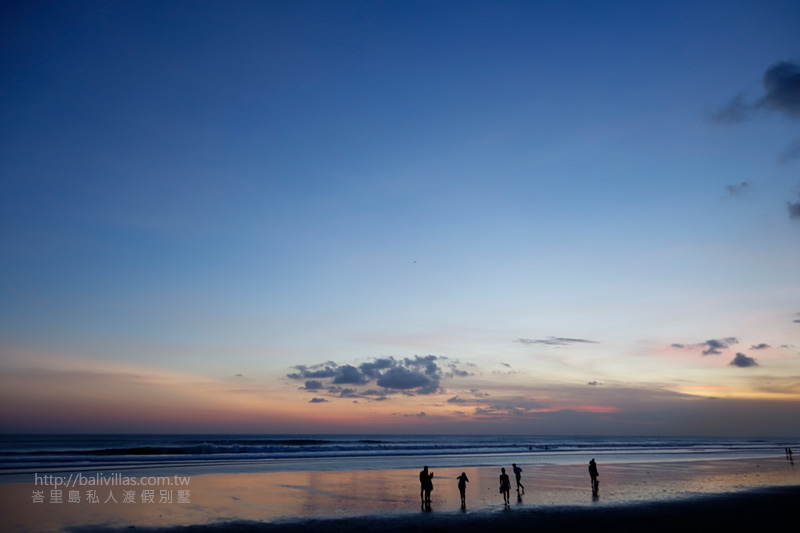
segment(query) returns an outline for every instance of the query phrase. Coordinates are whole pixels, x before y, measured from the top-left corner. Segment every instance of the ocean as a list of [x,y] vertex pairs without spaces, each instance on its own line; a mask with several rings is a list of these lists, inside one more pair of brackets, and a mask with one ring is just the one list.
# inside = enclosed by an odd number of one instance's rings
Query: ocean
[[31,475],[39,473],[58,474],[77,472],[119,472],[154,475],[168,471],[170,475],[197,475],[207,473],[239,473],[366,470],[390,470],[416,468],[426,465],[437,468],[484,467],[509,464],[514,461],[531,465],[561,465],[586,464],[592,457],[603,463],[656,463],[695,460],[750,458],[782,456],[787,447],[800,450],[798,439],[760,438],[696,437],[535,436],[487,435],[221,435],[211,434],[161,435],[1,435],[0,441],[0,482],[28,481]]

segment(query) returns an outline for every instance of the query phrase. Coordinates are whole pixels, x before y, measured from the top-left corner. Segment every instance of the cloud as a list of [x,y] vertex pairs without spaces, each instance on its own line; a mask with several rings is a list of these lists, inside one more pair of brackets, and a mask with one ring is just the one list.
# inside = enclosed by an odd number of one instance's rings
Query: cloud
[[704,355],[714,355],[722,353],[721,350],[728,348],[730,344],[734,344],[738,343],[738,339],[733,337],[729,337],[721,340],[713,339],[708,340],[704,343],[707,348],[701,353]]
[[355,398],[359,397],[357,389],[351,388],[344,388],[332,386],[333,387],[328,387],[327,391],[332,394],[336,395],[343,398]]
[[710,339],[700,343],[690,344],[673,343],[671,346],[675,348],[684,349],[691,349],[704,348],[701,355],[717,355],[722,353],[722,350],[727,349],[731,344],[735,344],[739,342],[736,337],[728,337],[721,339]]
[[741,368],[746,368],[755,366],[759,366],[755,359],[746,355],[742,353],[737,353],[733,360],[728,364],[731,366],[735,366]]
[[[769,67],[762,76],[763,95],[757,99],[749,100],[741,93],[737,95],[724,107],[710,115],[710,121],[723,124],[735,124],[743,122],[756,114],[763,112],[775,112],[791,120],[800,120],[800,64],[790,61],[781,61]],[[786,164],[800,158],[800,140],[796,139],[779,155],[779,163]],[[796,202],[786,201],[790,219],[800,221],[800,195]],[[741,187],[747,182],[743,182],[739,185],[728,186],[729,195],[737,195],[745,190]]]
[[601,384],[599,382],[595,380],[596,381],[591,381],[587,383],[587,385],[592,386],[597,386]]
[[339,385],[350,384],[356,385],[368,383],[369,379],[359,369],[351,365],[338,365],[333,362],[329,362],[319,365],[314,365],[310,367],[305,365],[297,365],[294,367],[298,372],[286,375],[292,379],[301,379],[314,378],[314,380],[306,382],[306,388],[320,389],[325,385],[319,379],[332,379],[332,383]]
[[298,365],[293,368],[298,369],[298,373],[290,374],[287,376],[293,379],[310,378],[331,378],[335,376],[335,363],[329,362],[321,365],[315,365],[310,368],[304,365]]
[[358,393],[362,397],[369,397],[375,401],[382,401],[388,399],[388,393],[386,390],[374,389],[369,389]]
[[542,411],[551,409],[550,405],[539,402],[537,400],[528,398],[510,398],[501,403],[495,403],[476,407],[474,413],[476,417],[485,418],[505,418],[510,417],[515,419],[522,418],[536,418],[541,415]]
[[369,380],[359,369],[350,365],[344,365],[337,368],[333,383],[338,384],[349,384],[358,385],[367,383]]
[[800,376],[764,376],[761,381],[756,384],[757,389],[770,394],[783,395],[787,395],[796,397],[800,396]]
[[787,201],[787,206],[790,219],[800,221],[800,195],[798,195],[798,200],[795,202]]
[[764,93],[760,98],[749,102],[742,93],[738,94],[725,106],[711,115],[711,120],[715,122],[733,124],[740,123],[750,118],[754,114],[765,110],[776,112],[791,119],[800,119],[800,65],[789,61],[781,61],[768,68],[762,78]]
[[378,378],[376,382],[377,385],[388,389],[394,389],[403,390],[416,389],[422,394],[429,394],[437,391],[439,383],[438,376],[430,377],[420,372],[401,367],[395,367],[387,371]]
[[379,376],[381,372],[391,368],[395,365],[394,359],[390,357],[386,358],[379,358],[370,363],[364,363],[359,366],[364,375],[371,379]]
[[724,124],[736,124],[742,122],[748,118],[752,111],[752,105],[745,102],[744,95],[740,93],[733,98],[726,106],[711,114],[710,119],[714,122]]
[[727,185],[726,188],[727,193],[731,196],[739,196],[748,190],[750,186],[748,182],[744,181],[737,185]]
[[427,413],[423,411],[420,412],[416,414],[409,414],[393,413],[393,416],[401,416],[404,418],[423,418],[427,417]]
[[325,403],[329,401],[323,398],[322,398],[315,397],[310,400],[309,399],[309,403]]
[[590,340],[585,339],[562,337],[551,337],[553,336],[542,339],[536,339],[520,338],[515,341],[524,344],[539,344],[560,346],[577,343],[590,343],[595,344],[599,342]]
[[[294,373],[287,374],[288,378],[296,380],[306,379],[304,390],[324,391],[333,396],[368,399],[377,401],[384,400],[391,394],[432,394],[441,391],[441,380],[450,378],[463,377],[470,375],[458,361],[435,355],[419,356],[408,358],[380,357],[356,366],[349,364],[338,364],[331,361],[316,365],[296,365]],[[371,384],[375,386],[362,391],[357,387]],[[343,389],[342,385],[350,386]]]
[[763,82],[766,93],[759,103],[760,107],[771,109],[795,119],[800,118],[800,65],[786,61],[782,61],[769,68],[764,75]]
[[770,348],[772,347],[768,344],[764,343],[759,343],[761,344],[751,346],[750,350],[761,350]]
[[795,139],[780,155],[778,160],[782,164],[787,164],[799,158],[800,158],[800,139]]

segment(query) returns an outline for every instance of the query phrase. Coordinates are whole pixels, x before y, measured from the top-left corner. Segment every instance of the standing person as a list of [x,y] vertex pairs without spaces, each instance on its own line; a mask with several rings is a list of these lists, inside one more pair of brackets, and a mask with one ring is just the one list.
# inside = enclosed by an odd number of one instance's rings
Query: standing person
[[520,491],[520,487],[522,490],[522,494],[524,494],[524,486],[521,482],[521,475],[522,469],[515,464],[517,463],[513,463],[512,465],[514,474],[515,474],[516,480],[517,492],[519,493]]
[[510,499],[509,493],[510,489],[510,481],[509,477],[506,473],[505,468],[501,468],[501,473],[499,477],[500,485],[500,491],[503,495],[505,505],[508,506]]
[[431,503],[430,494],[433,489],[432,481],[433,473],[428,471],[428,466],[424,466],[423,470],[420,472],[419,476],[421,487],[421,500],[426,503]]
[[599,475],[596,463],[594,458],[589,461],[589,468],[588,466],[591,481],[592,493],[593,496],[597,496],[599,485],[598,479]]
[[465,472],[461,472],[463,473],[458,477],[458,487],[460,494],[462,507],[466,506],[465,505],[465,498],[466,484],[469,480]]

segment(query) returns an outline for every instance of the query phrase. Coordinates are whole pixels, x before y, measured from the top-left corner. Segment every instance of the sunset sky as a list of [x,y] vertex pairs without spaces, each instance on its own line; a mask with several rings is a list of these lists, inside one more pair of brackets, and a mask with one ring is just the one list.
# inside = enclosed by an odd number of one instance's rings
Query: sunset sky
[[800,425],[800,2],[687,2],[272,1],[10,2],[2,18],[0,186],[0,432],[206,432],[311,433],[340,432],[796,436]]

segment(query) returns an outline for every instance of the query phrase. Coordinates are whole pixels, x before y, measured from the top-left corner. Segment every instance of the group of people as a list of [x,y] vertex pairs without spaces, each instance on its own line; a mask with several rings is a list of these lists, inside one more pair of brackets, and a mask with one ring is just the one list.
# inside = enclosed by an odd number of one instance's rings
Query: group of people
[[[421,487],[420,496],[423,504],[430,504],[431,500],[431,492],[433,489],[433,479],[434,475],[427,465],[423,469],[419,474]],[[507,507],[510,503],[510,498],[511,482],[505,468],[501,468],[501,473],[499,477],[500,489],[500,493],[503,495],[504,503]],[[595,459],[591,459],[589,463],[589,471],[593,498],[598,496],[599,484],[598,478],[599,476]],[[466,484],[469,480],[465,472],[463,472],[457,477],[462,507],[465,506],[466,496]],[[514,462],[512,466],[516,481],[517,494],[524,494],[525,488],[521,481],[522,469]]]

